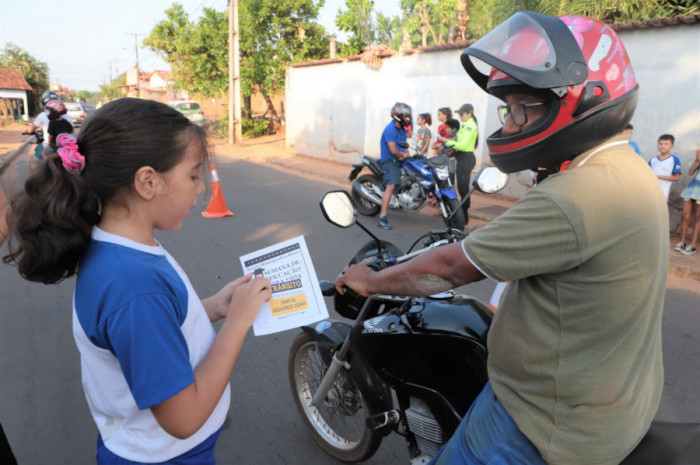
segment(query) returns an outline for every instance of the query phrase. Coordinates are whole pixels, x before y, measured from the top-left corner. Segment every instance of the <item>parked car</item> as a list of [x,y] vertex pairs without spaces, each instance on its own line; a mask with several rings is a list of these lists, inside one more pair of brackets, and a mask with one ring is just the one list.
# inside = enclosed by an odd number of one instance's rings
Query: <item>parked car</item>
[[66,105],[67,113],[71,118],[73,122],[76,127],[82,124],[87,116],[87,111],[80,102],[66,102],[65,105]]
[[170,106],[176,109],[182,113],[191,121],[196,124],[200,125],[204,123],[205,119],[204,114],[198,102],[191,100],[184,100],[180,101],[173,101],[169,103]]
[[87,117],[88,116],[96,110],[96,104],[92,102],[81,102],[81,105],[86,112]]

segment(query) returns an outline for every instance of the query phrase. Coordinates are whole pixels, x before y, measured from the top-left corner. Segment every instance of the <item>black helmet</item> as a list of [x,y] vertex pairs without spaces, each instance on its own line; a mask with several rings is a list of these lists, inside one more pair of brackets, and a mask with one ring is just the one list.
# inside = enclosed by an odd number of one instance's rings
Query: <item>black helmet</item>
[[51,121],[67,113],[67,109],[64,103],[59,99],[49,100],[45,106],[45,109],[49,112],[48,117]]
[[[593,19],[579,16],[554,17],[523,10],[516,14],[465,50],[461,56],[463,66],[472,79],[487,92],[502,100],[509,91],[518,91],[542,96],[548,108],[544,116],[531,126],[516,134],[503,136],[501,128],[486,139],[492,161],[502,172],[511,173],[527,169],[552,168],[598,145],[621,131],[632,118],[638,98],[638,87],[629,58],[620,39],[611,27]],[[485,62],[491,69],[483,68]]]
[[402,129],[412,125],[412,110],[410,106],[404,103],[396,102],[391,111],[391,116],[393,120],[397,122]]
[[61,98],[54,91],[48,90],[42,94],[41,99],[42,105],[46,105],[49,101],[59,99]]

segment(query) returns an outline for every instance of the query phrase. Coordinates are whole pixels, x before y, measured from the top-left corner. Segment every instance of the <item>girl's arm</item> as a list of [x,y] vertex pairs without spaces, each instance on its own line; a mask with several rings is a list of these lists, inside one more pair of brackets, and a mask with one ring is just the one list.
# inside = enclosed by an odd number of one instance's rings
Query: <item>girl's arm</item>
[[432,133],[428,132],[425,137],[425,142],[423,146],[423,148],[420,154],[422,155],[426,155],[430,146],[431,138],[431,134]]
[[689,175],[692,176],[697,172],[700,167],[700,148],[696,149],[696,158],[691,166],[689,171]]
[[270,281],[265,278],[252,279],[250,274],[229,284],[218,294],[206,300],[207,313],[211,316],[210,309],[216,315],[220,310],[215,310],[222,302],[216,302],[217,295],[231,293],[226,314],[226,319],[207,354],[194,370],[195,382],[170,398],[151,408],[152,413],[162,428],[171,435],[180,439],[185,439],[199,430],[209,417],[218,403],[228,383],[231,376],[248,330],[254,321],[261,305],[271,297]]

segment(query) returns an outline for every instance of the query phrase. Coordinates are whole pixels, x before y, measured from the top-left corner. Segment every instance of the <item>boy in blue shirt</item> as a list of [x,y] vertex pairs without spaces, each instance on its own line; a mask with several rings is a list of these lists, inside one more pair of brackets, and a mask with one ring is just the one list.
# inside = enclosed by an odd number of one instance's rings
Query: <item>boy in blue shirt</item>
[[662,134],[658,139],[658,145],[659,155],[655,156],[649,161],[649,165],[656,174],[667,202],[669,198],[671,183],[680,179],[681,175],[681,163],[679,158],[671,153],[675,140],[674,136],[670,134]]

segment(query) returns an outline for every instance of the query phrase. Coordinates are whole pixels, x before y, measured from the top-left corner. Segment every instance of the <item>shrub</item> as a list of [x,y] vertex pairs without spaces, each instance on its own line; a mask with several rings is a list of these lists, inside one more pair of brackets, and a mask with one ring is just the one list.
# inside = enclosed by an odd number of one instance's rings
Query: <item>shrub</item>
[[[269,129],[269,122],[267,118],[259,117],[250,118],[243,116],[242,121],[242,133],[244,138],[254,138],[270,134]],[[218,139],[226,139],[228,136],[228,115],[224,115],[223,117],[208,123],[208,129],[213,136]]]

